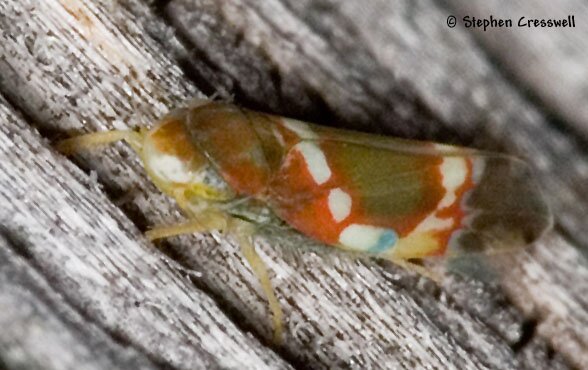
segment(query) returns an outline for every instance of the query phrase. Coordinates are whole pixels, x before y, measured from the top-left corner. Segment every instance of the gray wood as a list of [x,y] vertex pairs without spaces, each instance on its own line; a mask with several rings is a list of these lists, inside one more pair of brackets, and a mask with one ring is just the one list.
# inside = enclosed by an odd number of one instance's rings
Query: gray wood
[[[588,40],[585,36],[588,32],[588,4],[580,0],[567,0],[555,2],[546,0],[536,1],[486,1],[478,0],[465,2],[461,1],[448,0],[456,16],[483,17],[487,19],[491,13],[495,18],[511,19],[514,25],[510,28],[497,28],[484,32],[481,28],[472,29],[472,33],[491,57],[495,59],[514,82],[529,90],[534,97],[539,99],[543,109],[559,117],[563,124],[576,130],[584,139],[588,138],[588,107],[585,103],[588,99],[588,71],[585,67],[588,63]],[[575,28],[531,28],[518,26],[520,18],[524,17],[523,22],[532,19],[565,19],[569,14],[574,16]]]
[[91,369],[120,368],[155,369],[160,368],[144,354],[132,347],[125,347],[105,331],[66,302],[60,294],[26,257],[19,255],[27,252],[27,246],[15,240],[13,244],[2,237],[0,241],[0,326],[2,330],[0,341],[1,362],[5,368],[52,369]]
[[[588,367],[588,341],[587,262],[577,247],[586,245],[582,232],[586,215],[586,159],[573,137],[563,134],[495,68],[465,30],[445,28],[446,11],[431,2],[332,3],[323,1],[171,1],[156,13],[142,2],[38,1],[0,2],[0,91],[26,116],[26,123],[4,104],[0,136],[0,184],[2,233],[10,235],[5,249],[8,267],[30,263],[62,302],[95,326],[82,348],[97,340],[101,349],[93,363],[104,368],[128,366],[120,357],[144,366],[199,367],[229,367],[239,363],[257,367],[311,366],[316,367],[547,368]],[[536,164],[553,199],[559,227],[579,241],[572,244],[555,231],[517,257],[503,261],[505,283],[499,288],[455,277],[441,287],[391,265],[314,246],[305,238],[259,239],[258,250],[270,268],[273,282],[287,317],[285,343],[280,349],[260,345],[270,338],[269,316],[260,287],[233,242],[219,235],[172,238],[159,250],[146,243],[137,229],[181,219],[177,207],[149,183],[136,157],[124,145],[78,156],[73,161],[91,174],[83,175],[28,126],[51,138],[77,132],[145,125],[201,91],[235,96],[236,103],[311,120],[423,138],[445,139],[527,155]],[[67,314],[55,310],[37,315],[70,328]],[[69,328],[63,342],[87,332]],[[30,350],[24,341],[10,342],[0,334],[0,343],[15,343]],[[24,247],[26,255],[9,252]],[[28,290],[32,283],[22,282],[22,290]],[[109,286],[96,283],[105,278]],[[31,354],[26,363],[37,361]]]

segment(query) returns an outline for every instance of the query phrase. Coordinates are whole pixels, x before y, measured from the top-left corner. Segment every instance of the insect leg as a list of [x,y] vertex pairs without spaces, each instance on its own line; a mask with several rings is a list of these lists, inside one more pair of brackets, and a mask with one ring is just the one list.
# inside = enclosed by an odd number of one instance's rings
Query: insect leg
[[157,226],[147,231],[145,234],[148,239],[152,241],[157,239],[166,238],[179,235],[205,232],[215,230],[223,231],[227,229],[227,217],[224,213],[214,210],[205,210],[196,217],[192,218],[186,222],[170,225]]
[[173,225],[158,226],[150,230],[145,233],[148,239],[153,240],[186,234],[199,233],[213,230],[228,231],[235,237],[245,258],[251,267],[254,273],[258,279],[265,294],[268,300],[269,308],[272,313],[273,318],[272,322],[274,331],[273,336],[274,343],[280,344],[282,340],[283,324],[283,312],[270,281],[267,269],[265,264],[255,250],[252,238],[255,233],[255,226],[249,222],[235,218],[229,218],[225,213],[212,209],[203,211],[202,213],[186,222]]
[[112,130],[101,132],[91,133],[74,137],[60,141],[56,146],[58,150],[64,154],[70,154],[84,150],[89,149],[119,141],[124,140],[128,142],[135,151],[140,151],[143,143],[143,134],[135,131],[127,130]]
[[411,262],[408,260],[400,258],[396,258],[392,257],[393,258],[389,258],[390,261],[406,270],[415,272],[422,276],[426,277],[440,285],[442,284],[442,277],[433,271],[432,271],[421,265]]
[[278,345],[282,343],[283,321],[283,312],[280,304],[276,297],[275,292],[271,284],[266,266],[256,251],[254,245],[252,238],[255,233],[255,226],[249,222],[235,218],[234,217],[229,224],[229,230],[237,240],[244,256],[248,262],[259,281],[268,300],[269,308],[272,313],[273,319],[273,342]]

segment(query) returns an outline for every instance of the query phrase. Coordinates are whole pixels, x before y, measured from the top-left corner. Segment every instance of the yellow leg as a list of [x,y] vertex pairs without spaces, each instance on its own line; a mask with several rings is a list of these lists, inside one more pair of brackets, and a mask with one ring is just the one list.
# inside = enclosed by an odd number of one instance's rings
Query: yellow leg
[[139,152],[141,150],[143,141],[143,134],[129,130],[110,130],[112,131],[97,132],[74,137],[60,141],[56,146],[59,151],[65,154],[71,154],[80,151],[93,148],[122,140],[127,141],[135,151]]
[[227,219],[225,215],[219,212],[213,211],[205,211],[201,215],[186,222],[172,225],[157,226],[146,232],[145,234],[148,239],[152,241],[158,239],[180,235],[206,232],[214,230],[224,231],[227,227]]
[[240,246],[242,253],[250,265],[254,273],[258,279],[265,294],[268,300],[269,308],[273,316],[273,341],[276,345],[280,345],[282,341],[283,325],[283,312],[270,281],[267,269],[265,264],[255,250],[252,238],[255,231],[254,227],[251,223],[237,219],[232,219],[229,230],[236,238]]
[[397,258],[389,258],[390,261],[399,266],[409,271],[413,271],[429,279],[434,281],[441,286],[442,283],[442,279],[439,275],[423,266],[413,263],[405,259]]
[[224,213],[211,209],[184,223],[173,225],[156,227],[146,232],[147,239],[153,240],[186,234],[206,232],[212,230],[229,231],[237,240],[244,256],[258,279],[265,294],[268,300],[269,308],[272,313],[273,319],[273,342],[278,345],[282,343],[283,323],[283,312],[270,281],[266,266],[257,253],[251,238],[255,232],[254,226],[250,223],[239,219],[233,218],[229,219]]

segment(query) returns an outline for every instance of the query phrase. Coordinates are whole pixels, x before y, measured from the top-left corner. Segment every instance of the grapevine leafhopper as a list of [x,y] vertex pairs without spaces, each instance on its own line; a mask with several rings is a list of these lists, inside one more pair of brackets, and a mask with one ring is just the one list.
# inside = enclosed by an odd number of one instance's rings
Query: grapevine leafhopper
[[308,237],[334,247],[377,256],[402,264],[411,259],[435,256],[444,258],[472,253],[491,253],[505,247],[513,249],[535,241],[551,224],[551,214],[527,165],[515,157],[459,147],[392,138],[318,126],[291,119],[247,110],[228,103],[197,99],[187,108],[177,110],[162,119],[151,129],[94,133],[65,140],[58,145],[61,151],[67,153],[120,140],[126,140],[140,156],[148,175],[159,189],[174,198],[190,220],[184,224],[155,228],[146,233],[151,240],[179,234],[219,230],[231,233],[238,240],[246,257],[261,283],[273,314],[274,340],[281,340],[282,312],[271,286],[266,269],[253,248],[252,237],[259,225],[286,224]]

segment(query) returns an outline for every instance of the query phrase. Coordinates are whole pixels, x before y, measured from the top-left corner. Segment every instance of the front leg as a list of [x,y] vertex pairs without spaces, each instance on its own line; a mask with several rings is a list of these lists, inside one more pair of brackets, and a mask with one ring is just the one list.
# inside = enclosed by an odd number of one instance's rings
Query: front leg
[[142,148],[145,134],[145,128],[141,132],[137,132],[129,130],[111,130],[102,132],[98,132],[81,135],[66,139],[59,142],[56,147],[60,152],[67,155],[109,144],[123,140],[129,143],[136,152],[140,152]]
[[269,308],[273,316],[273,342],[278,345],[282,343],[283,323],[283,312],[270,281],[266,265],[256,251],[253,241],[253,237],[256,231],[254,224],[237,218],[231,218],[229,225],[229,231],[237,240],[242,252],[260,283],[263,290],[268,300]]
[[263,290],[268,300],[269,308],[272,313],[273,318],[272,322],[273,326],[273,342],[278,345],[282,343],[283,323],[283,312],[270,281],[266,265],[257,253],[253,241],[253,237],[256,231],[255,225],[249,222],[236,218],[230,216],[218,210],[206,210],[186,222],[174,225],[156,227],[146,232],[146,236],[151,240],[186,234],[199,233],[217,230],[222,231],[226,231],[235,237],[245,258],[249,264],[260,283]]

